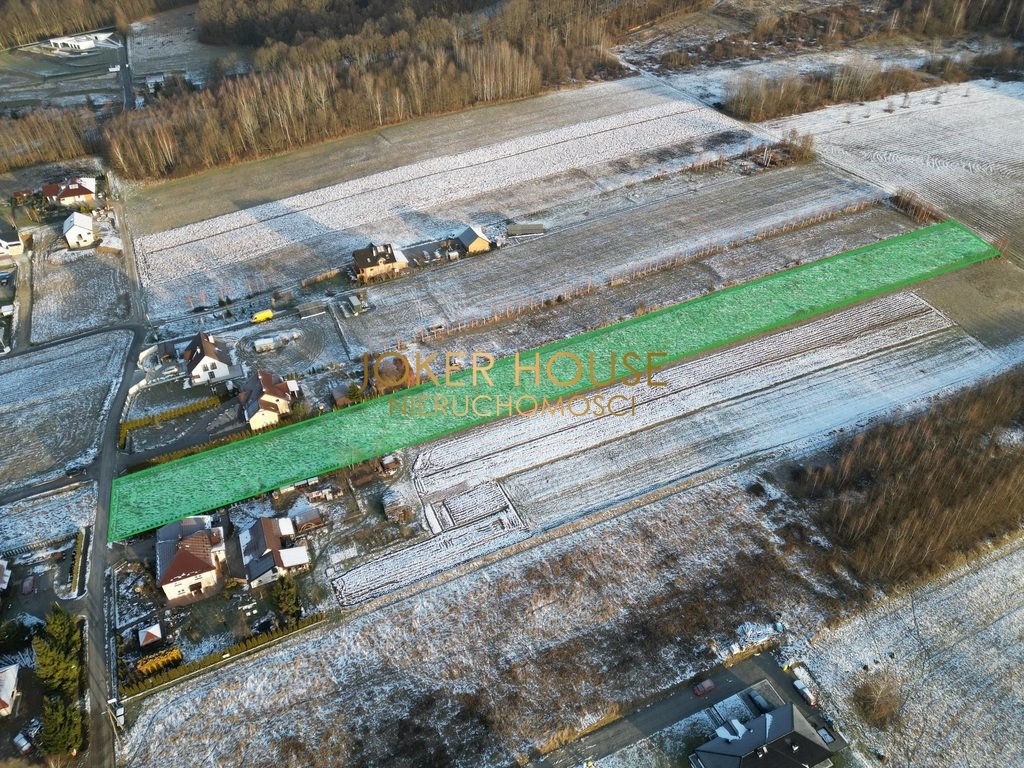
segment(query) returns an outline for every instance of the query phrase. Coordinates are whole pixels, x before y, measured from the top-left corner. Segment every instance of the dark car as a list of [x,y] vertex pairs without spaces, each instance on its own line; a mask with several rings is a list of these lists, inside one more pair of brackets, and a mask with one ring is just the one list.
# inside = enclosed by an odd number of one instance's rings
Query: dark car
[[755,691],[750,693],[750,697],[754,704],[762,714],[766,714],[776,709],[759,693]]
[[703,696],[705,695],[714,689],[714,684],[709,678],[696,685],[693,690],[695,695],[699,696]]

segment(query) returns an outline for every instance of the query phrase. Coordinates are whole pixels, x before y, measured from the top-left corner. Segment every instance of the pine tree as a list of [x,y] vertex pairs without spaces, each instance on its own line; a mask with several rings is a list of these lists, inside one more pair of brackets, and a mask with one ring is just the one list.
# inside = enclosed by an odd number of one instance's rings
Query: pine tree
[[293,578],[286,574],[275,583],[272,595],[280,615],[289,623],[295,620],[301,612],[299,604],[297,586]]
[[82,747],[83,727],[82,714],[77,702],[58,697],[52,697],[44,700],[43,713],[43,726],[41,740],[41,749],[48,754],[72,754]]

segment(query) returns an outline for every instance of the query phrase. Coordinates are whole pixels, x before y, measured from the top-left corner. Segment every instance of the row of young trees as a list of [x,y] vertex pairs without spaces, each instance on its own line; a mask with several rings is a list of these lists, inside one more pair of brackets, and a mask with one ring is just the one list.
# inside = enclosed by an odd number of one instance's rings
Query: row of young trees
[[407,34],[385,39],[372,48],[345,50],[346,42],[314,44],[296,49],[272,48],[274,60],[263,71],[224,81],[208,89],[159,100],[148,109],[113,116],[104,127],[103,144],[114,169],[130,178],[150,178],[191,173],[429,114],[457,111],[474,104],[519,98],[537,93],[544,87],[618,71],[618,66],[605,52],[610,40],[603,27],[601,15],[591,0],[564,0],[563,4],[526,0],[513,0],[491,19],[463,17],[450,21],[426,20]]
[[84,732],[80,699],[82,684],[82,634],[78,620],[55,603],[42,630],[32,641],[36,664],[36,675],[48,697],[44,700],[41,748],[48,754],[74,754],[83,746]]

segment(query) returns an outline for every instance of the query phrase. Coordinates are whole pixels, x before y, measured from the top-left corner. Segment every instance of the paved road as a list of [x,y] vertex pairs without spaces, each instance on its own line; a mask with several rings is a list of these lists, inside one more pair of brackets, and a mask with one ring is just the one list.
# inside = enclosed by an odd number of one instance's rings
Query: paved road
[[18,306],[17,326],[12,341],[12,354],[28,349],[30,342],[32,298],[31,285],[32,266],[30,257],[27,252],[21,256],[12,257],[17,267],[15,296]]
[[123,106],[122,111],[126,111],[134,109],[135,105],[135,100],[132,82],[131,67],[128,51],[129,43],[127,35],[118,50],[120,67],[119,77],[122,84],[123,94]]
[[543,756],[536,757],[528,764],[528,768],[571,768],[585,764],[587,760],[598,760],[626,747],[727,698],[767,678],[781,696],[796,703],[814,724],[822,725],[821,717],[798,699],[792,686],[792,678],[785,673],[768,653],[763,653],[709,676],[715,684],[715,689],[706,697],[697,697],[689,684],[677,686],[661,698],[632,713]]

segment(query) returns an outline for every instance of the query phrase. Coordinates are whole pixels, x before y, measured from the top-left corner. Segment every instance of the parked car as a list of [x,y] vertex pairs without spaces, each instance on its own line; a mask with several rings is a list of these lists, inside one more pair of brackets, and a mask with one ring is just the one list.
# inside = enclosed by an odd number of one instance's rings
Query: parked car
[[812,692],[802,680],[796,679],[793,684],[796,689],[808,704],[812,706],[816,706],[816,698]]
[[759,693],[754,691],[749,695],[754,704],[762,714],[766,714],[776,709]]
[[694,693],[698,696],[704,696],[715,688],[714,683],[709,679],[707,679],[694,686]]
[[12,741],[18,750],[19,754],[23,755],[27,754],[33,750],[33,747],[26,735],[22,732],[19,732],[13,737]]

